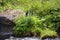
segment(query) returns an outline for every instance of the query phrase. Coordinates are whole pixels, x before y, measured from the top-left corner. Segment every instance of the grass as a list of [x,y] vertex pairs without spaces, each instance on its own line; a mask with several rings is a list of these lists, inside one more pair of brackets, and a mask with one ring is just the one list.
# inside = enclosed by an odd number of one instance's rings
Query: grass
[[49,29],[47,28],[41,32],[41,38],[54,38],[58,37],[57,34],[57,32]]
[[[24,12],[28,11],[29,15],[29,16],[26,17],[26,16],[20,18],[15,21],[16,25],[14,28],[14,33],[17,37],[18,36],[25,34],[27,35],[28,33],[28,36],[31,32],[34,36],[36,33],[36,36],[39,32],[39,36],[42,38],[47,37],[57,37],[57,32],[55,31],[59,29],[56,28],[60,26],[57,26],[60,24],[57,22],[60,22],[60,20],[56,21],[57,19],[55,18],[59,17],[60,17],[60,0],[23,0],[25,1],[21,0],[13,0],[15,1],[9,0],[0,0],[0,11],[4,10],[15,9],[20,9],[24,11]],[[35,17],[33,17],[34,15]],[[38,17],[36,17],[36,16],[37,16]],[[60,19],[60,18],[59,18],[59,19]]]
[[[41,37],[42,38],[53,38],[57,37],[57,33],[54,27],[53,22],[51,24],[51,20],[50,22],[51,18],[49,18],[50,16],[46,19],[40,19],[35,16],[27,16],[29,17],[24,16],[22,17],[21,17],[14,22],[16,22],[16,26],[14,28],[14,32],[15,36],[22,36],[20,35],[26,36],[29,35],[27,36],[32,36],[32,35],[36,37],[37,36]],[[49,20],[49,21],[48,22],[48,20]],[[46,24],[47,23],[49,24]],[[47,25],[48,25],[48,26],[47,27]],[[23,34],[24,34],[25,35],[23,35]]]
[[46,1],[42,0],[43,1],[39,0],[32,0],[34,1],[30,0],[23,0],[25,1],[20,0],[16,0],[12,1],[13,0],[1,0],[0,4],[0,8],[1,7],[3,8],[0,10],[12,9],[21,9],[25,11],[27,10],[31,10],[29,9],[33,6],[34,8],[35,6],[39,7],[40,10],[45,10],[51,8],[58,8],[60,5],[60,1],[59,3],[60,0],[48,0],[50,1],[44,0]]

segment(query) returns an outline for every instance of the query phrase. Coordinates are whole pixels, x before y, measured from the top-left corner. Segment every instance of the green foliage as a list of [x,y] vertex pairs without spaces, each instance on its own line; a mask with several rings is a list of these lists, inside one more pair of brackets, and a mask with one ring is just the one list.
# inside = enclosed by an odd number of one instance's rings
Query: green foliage
[[[0,11],[10,9],[21,9],[26,12],[27,9],[29,13],[29,16],[28,17],[24,16],[23,16],[19,18],[15,21],[16,25],[13,29],[14,31],[15,36],[19,36],[24,35],[22,36],[26,35],[30,35],[31,32],[33,35],[37,35],[38,32],[40,37],[41,34],[41,37],[50,36],[57,36],[57,33],[55,32],[60,32],[60,28],[59,30],[60,26],[60,0],[23,0],[25,1],[21,0],[13,0],[15,1],[11,0],[0,0]],[[47,30],[47,34],[46,32]],[[33,16],[32,17],[32,15],[33,15]],[[37,16],[37,17],[36,18],[36,16]],[[51,33],[51,34],[50,35],[50,33]]]
[[[38,36],[36,35],[41,36],[41,38],[45,37],[46,36],[50,37],[49,36],[52,37],[56,36],[55,37],[57,36],[55,25],[56,24],[52,21],[55,21],[52,19],[55,19],[55,16],[51,15],[48,15],[43,18],[39,19],[38,17],[34,16],[27,16],[29,17],[23,16],[19,18],[14,22],[16,22],[16,26],[14,28],[14,32],[15,36],[19,36],[24,35],[22,36],[32,35],[30,34],[31,32],[34,36]],[[52,34],[48,35],[51,31],[52,33]],[[48,31],[47,34],[46,33],[45,35],[46,31]],[[51,18],[51,16],[52,16],[52,17]],[[52,31],[53,31],[54,32],[52,32]],[[50,36],[50,35],[51,35],[52,36]]]
[[[37,1],[31,5],[30,10],[29,8],[29,13],[32,15],[36,15],[40,17],[41,19],[41,17],[45,17],[46,15],[53,14],[53,15],[57,13],[58,13],[58,12],[60,8],[60,6],[59,8],[60,3],[57,1],[60,1],[58,0],[52,0],[46,1],[48,0],[44,1],[42,0],[42,2],[38,1]],[[58,5],[57,3],[58,3],[59,3]]]
[[[33,11],[36,11],[36,13],[40,13],[41,11],[44,11],[45,12],[45,11],[48,11],[48,10],[53,8],[54,9],[60,8],[60,0],[24,0],[24,1],[23,0],[14,0],[14,1],[13,0],[0,0],[0,6],[5,9],[4,9],[1,10],[6,10],[6,9],[21,9],[25,11],[27,10],[30,10],[30,11],[33,10]],[[34,13],[35,14],[35,12]],[[35,9],[35,10],[34,9]],[[37,12],[38,11],[38,12]],[[39,12],[40,11],[40,12]]]
[[60,31],[60,17],[57,16],[54,20],[54,22],[55,26],[54,26],[56,31],[57,31],[58,34]]
[[[14,30],[14,34],[15,34],[15,36],[20,36],[23,35],[24,36],[26,35],[27,36],[28,34],[25,33],[29,33],[30,34],[30,33],[36,33],[38,29],[38,32],[40,32],[40,29],[39,29],[38,24],[36,24],[38,22],[38,18],[33,16],[32,17],[29,16],[29,17],[26,17],[26,16],[21,17],[16,20],[16,25],[13,30]],[[23,34],[24,34],[24,35]]]
[[58,32],[54,31],[51,30],[47,28],[41,32],[41,38],[52,38],[57,37],[57,33]]

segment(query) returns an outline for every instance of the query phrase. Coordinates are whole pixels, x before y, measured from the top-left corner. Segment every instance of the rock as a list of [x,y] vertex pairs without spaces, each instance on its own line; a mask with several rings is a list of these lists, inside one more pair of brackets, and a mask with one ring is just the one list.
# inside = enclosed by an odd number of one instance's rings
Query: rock
[[13,20],[19,17],[20,16],[24,15],[24,12],[21,10],[5,10],[7,11],[2,11],[0,15],[0,17],[5,17],[10,20]]
[[0,14],[0,37],[1,39],[0,40],[3,39],[7,38],[12,35],[13,35],[13,28],[15,25],[14,20],[18,18],[20,16],[24,15],[24,12],[20,10],[5,10],[7,11],[2,11]]
[[12,24],[14,20],[23,15],[24,15],[24,12],[20,10],[5,10],[7,11],[2,11],[0,14],[0,23],[2,24],[4,24],[7,25],[5,24],[10,25]]

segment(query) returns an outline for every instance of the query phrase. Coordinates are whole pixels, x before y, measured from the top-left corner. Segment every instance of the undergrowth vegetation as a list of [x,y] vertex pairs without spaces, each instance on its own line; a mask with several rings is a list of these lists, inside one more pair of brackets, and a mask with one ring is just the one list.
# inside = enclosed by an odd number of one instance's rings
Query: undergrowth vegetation
[[16,26],[13,28],[15,36],[33,36],[31,35],[35,36],[38,36],[42,38],[47,37],[57,37],[58,35],[56,34],[60,32],[60,0],[23,0],[25,1],[21,0],[13,0],[15,1],[11,0],[0,0],[0,11],[4,10],[13,9],[20,9],[26,12],[27,10],[29,15],[30,16],[25,16],[19,17],[19,18],[15,20]]
[[[39,22],[38,18],[33,16],[32,17],[26,17],[26,16],[21,17],[18,20],[16,20],[16,26],[14,27],[14,34],[15,34],[15,36],[30,36],[32,34],[33,35],[37,34],[37,32],[39,33],[41,31],[39,25],[38,25],[39,23],[38,22]],[[37,23],[38,23],[38,24]],[[38,31],[37,31],[38,30]]]
[[23,36],[33,36],[37,37],[38,36],[42,38],[50,37],[54,38],[52,37],[57,37],[58,36],[56,31],[58,31],[58,26],[55,25],[58,25],[54,23],[56,22],[54,22],[56,18],[54,17],[56,16],[50,15],[46,15],[45,17],[40,19],[38,16],[22,16],[16,20],[15,19],[16,26],[13,28],[15,36],[20,36],[18,37]]
[[41,32],[41,38],[56,38],[57,36],[57,32],[49,29],[47,28]]

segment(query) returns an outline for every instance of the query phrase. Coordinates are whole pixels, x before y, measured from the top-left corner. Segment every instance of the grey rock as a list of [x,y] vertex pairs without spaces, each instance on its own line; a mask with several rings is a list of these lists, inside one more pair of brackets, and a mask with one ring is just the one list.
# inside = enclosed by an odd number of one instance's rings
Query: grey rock
[[17,10],[19,9],[15,10],[11,10],[3,11],[0,13],[0,17],[5,17],[10,20],[13,20],[17,18],[22,15],[24,15],[24,12],[21,10]]
[[7,11],[2,11],[0,14],[0,40],[2,40],[6,38],[8,38],[12,35],[14,34],[11,32],[13,32],[13,28],[15,25],[14,20],[23,15],[24,15],[24,12],[20,10],[5,10]]

